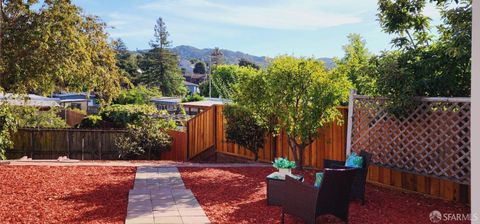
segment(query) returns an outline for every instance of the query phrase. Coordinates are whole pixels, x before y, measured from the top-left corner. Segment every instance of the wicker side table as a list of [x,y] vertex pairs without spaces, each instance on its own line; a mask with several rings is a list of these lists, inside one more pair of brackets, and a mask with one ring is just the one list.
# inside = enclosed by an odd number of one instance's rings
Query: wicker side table
[[[279,206],[283,205],[281,204],[283,199],[283,191],[282,189],[284,185],[285,180],[285,176],[281,175],[280,174],[279,172],[276,172],[272,173],[266,177],[267,187],[267,205],[274,205]],[[304,179],[302,175],[296,175],[290,174],[289,176],[293,177],[299,181],[303,182],[303,178]]]

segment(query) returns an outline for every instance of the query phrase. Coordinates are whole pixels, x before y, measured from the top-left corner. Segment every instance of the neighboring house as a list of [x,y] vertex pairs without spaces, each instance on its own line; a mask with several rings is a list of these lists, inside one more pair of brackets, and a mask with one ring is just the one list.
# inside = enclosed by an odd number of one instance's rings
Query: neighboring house
[[178,106],[181,102],[182,98],[180,97],[161,97],[159,98],[155,98],[151,100],[156,106],[158,110],[166,110],[171,113],[175,113],[178,109]]
[[66,108],[76,108],[80,110],[86,111],[90,113],[95,113],[95,111],[97,111],[99,106],[96,101],[96,97],[94,94],[80,93],[55,93],[57,94],[53,94],[53,97],[61,99],[60,100],[60,105]]
[[198,84],[193,83],[186,81],[184,81],[184,84],[187,88],[190,94],[200,93],[199,86]]
[[0,93],[0,103],[6,103],[10,105],[19,106],[28,106],[37,107],[41,109],[48,109],[54,107],[58,107],[60,106],[58,98],[53,98],[45,97],[33,94],[26,94],[24,95],[8,93]]
[[201,74],[191,73],[193,74],[188,74],[184,75],[185,80],[192,83],[199,84],[207,79],[207,75],[205,74]]
[[213,105],[217,104],[222,105],[226,103],[231,101],[229,100],[218,98],[206,98],[201,101],[189,102],[181,103],[182,97],[161,97],[150,100],[156,105],[157,109],[162,110],[166,110],[170,113],[178,113],[180,105],[184,107],[185,110],[188,115],[193,115],[197,114]]

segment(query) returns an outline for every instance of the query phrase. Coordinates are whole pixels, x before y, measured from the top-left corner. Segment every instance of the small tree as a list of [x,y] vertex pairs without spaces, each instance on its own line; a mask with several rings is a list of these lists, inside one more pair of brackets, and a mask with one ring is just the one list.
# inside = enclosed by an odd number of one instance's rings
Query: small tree
[[270,101],[275,103],[275,110],[273,110],[279,122],[280,127],[284,129],[288,137],[288,141],[293,153],[293,156],[299,169],[303,169],[303,160],[305,148],[314,141],[318,134],[318,129],[331,122],[335,121],[341,121],[341,114],[336,107],[348,99],[348,92],[351,85],[346,74],[327,73],[326,69],[321,61],[311,58],[296,58],[288,56],[281,56],[272,61],[267,70],[267,80],[268,91],[271,91],[271,97]]
[[242,57],[239,61],[238,65],[242,67],[250,67],[256,69],[260,69],[260,66],[259,66],[255,63],[243,58]]
[[225,105],[223,111],[226,121],[226,135],[227,141],[235,143],[247,149],[253,153],[256,162],[258,159],[258,152],[259,148],[263,148],[265,139],[266,130],[259,124],[255,118],[253,113],[246,108],[238,105]]
[[206,74],[206,66],[204,62],[200,61],[196,63],[195,64],[193,71],[194,73],[199,74]]

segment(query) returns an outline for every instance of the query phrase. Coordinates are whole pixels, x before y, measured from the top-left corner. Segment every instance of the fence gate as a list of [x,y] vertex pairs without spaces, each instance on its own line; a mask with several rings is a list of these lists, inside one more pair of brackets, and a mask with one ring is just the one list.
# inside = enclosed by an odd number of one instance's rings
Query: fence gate
[[459,183],[470,184],[470,116],[470,98],[416,98],[417,106],[408,116],[397,118],[386,111],[387,98],[381,97],[370,97],[352,94],[350,101],[349,134],[351,138],[347,150],[358,152],[363,149],[373,154],[373,162],[377,165],[409,172],[451,180]]

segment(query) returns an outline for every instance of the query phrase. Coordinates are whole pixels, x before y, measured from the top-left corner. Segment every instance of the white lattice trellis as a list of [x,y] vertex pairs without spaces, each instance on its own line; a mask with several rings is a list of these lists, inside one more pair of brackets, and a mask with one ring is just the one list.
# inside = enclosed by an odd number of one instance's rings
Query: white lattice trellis
[[363,149],[373,153],[373,162],[378,165],[410,172],[452,180],[456,182],[466,184],[470,184],[470,98],[416,98],[418,104],[414,111],[407,116],[398,118],[386,112],[385,105],[388,99],[379,97],[375,98],[353,94],[351,106],[352,112],[350,126],[351,140],[349,149],[357,152]]

